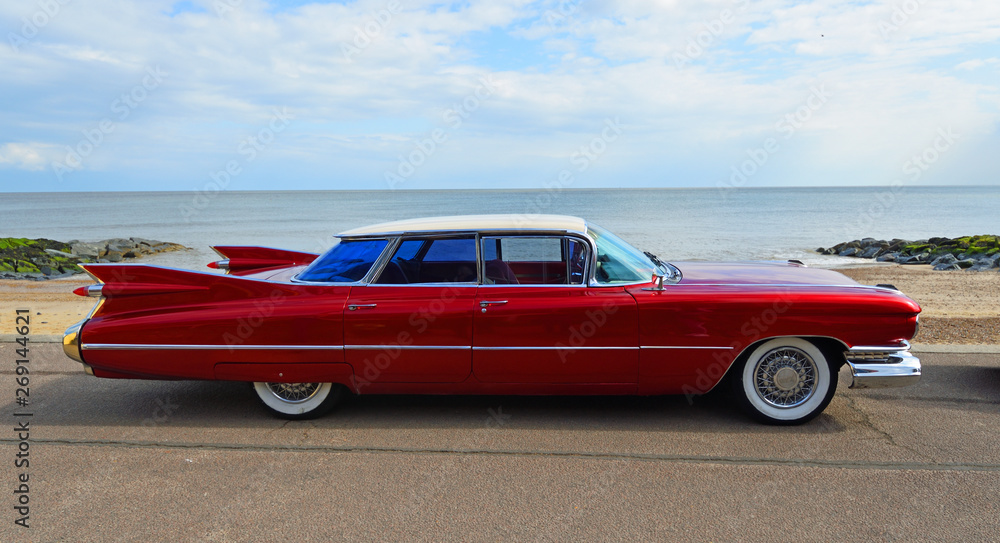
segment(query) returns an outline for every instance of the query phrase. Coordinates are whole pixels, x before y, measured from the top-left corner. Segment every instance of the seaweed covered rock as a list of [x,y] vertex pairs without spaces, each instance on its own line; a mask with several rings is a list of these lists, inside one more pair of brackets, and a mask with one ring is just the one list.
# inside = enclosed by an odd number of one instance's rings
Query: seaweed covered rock
[[956,238],[936,237],[914,241],[897,239],[889,240],[878,240],[871,238],[843,242],[829,248],[819,248],[816,252],[827,255],[849,256],[853,257],[871,259],[881,262],[895,262],[901,264],[929,264],[936,270],[962,270],[982,271],[1000,268],[1000,235],[976,235]]
[[43,238],[36,239],[22,238],[0,238],[0,278],[13,279],[32,279],[37,280],[82,273],[79,263],[121,261],[126,258],[136,258],[144,255],[186,249],[183,245],[139,238],[113,239],[90,243],[77,241],[64,242]]

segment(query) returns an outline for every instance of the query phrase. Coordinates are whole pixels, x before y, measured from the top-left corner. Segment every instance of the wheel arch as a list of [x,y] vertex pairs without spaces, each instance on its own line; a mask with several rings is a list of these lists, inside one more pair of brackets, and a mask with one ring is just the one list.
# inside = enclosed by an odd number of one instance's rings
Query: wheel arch
[[822,352],[829,362],[837,362],[837,366],[830,369],[837,372],[846,362],[843,352],[849,349],[848,345],[841,340],[830,336],[804,335],[775,335],[761,338],[745,346],[733,360],[724,374],[714,386],[705,393],[707,393],[727,384],[733,377],[733,367],[738,367],[761,345],[771,340],[783,338],[796,338],[803,339],[812,343]]

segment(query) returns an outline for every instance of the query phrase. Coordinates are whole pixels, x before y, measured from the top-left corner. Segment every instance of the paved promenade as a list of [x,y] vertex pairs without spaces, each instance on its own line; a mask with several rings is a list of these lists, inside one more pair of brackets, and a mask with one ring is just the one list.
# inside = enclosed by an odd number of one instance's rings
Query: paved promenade
[[[0,541],[247,541],[262,538],[296,541],[359,540],[518,540],[869,541],[995,541],[1000,525],[1000,354],[923,352],[924,378],[914,388],[850,391],[844,382],[826,413],[808,425],[783,429],[751,423],[720,397],[686,398],[365,397],[354,399],[320,421],[288,422],[266,416],[246,383],[107,381],[83,375],[80,365],[65,358],[58,344],[35,344],[31,352],[29,468],[14,467],[22,441],[12,423],[0,437]],[[0,408],[5,421],[23,421],[15,414],[15,345],[0,342]],[[30,530],[17,526],[18,474],[29,475]]]

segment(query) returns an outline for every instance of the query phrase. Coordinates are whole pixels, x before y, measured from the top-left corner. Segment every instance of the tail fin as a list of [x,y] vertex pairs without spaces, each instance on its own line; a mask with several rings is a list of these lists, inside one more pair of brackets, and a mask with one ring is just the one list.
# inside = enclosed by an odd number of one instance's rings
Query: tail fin
[[239,275],[308,264],[317,258],[318,254],[272,248],[251,246],[215,246],[211,248],[227,260],[210,263],[209,268],[223,269],[234,275]]
[[281,295],[294,295],[294,290],[290,285],[216,274],[136,264],[82,264],[81,268],[103,284],[75,290],[77,294],[104,298],[103,302],[94,315],[146,310],[157,308],[210,304],[231,300],[243,300],[274,296],[276,291]]

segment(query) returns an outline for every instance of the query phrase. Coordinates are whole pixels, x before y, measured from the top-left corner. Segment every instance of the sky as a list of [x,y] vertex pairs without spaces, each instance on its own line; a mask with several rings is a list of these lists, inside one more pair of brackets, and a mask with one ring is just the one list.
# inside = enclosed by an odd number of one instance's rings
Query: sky
[[0,7],[0,191],[265,190],[288,189],[333,190],[788,186],[1000,184],[1000,3],[977,0],[804,1],[766,0],[651,1],[627,0],[438,2],[415,0],[332,2],[297,0],[10,0]]

